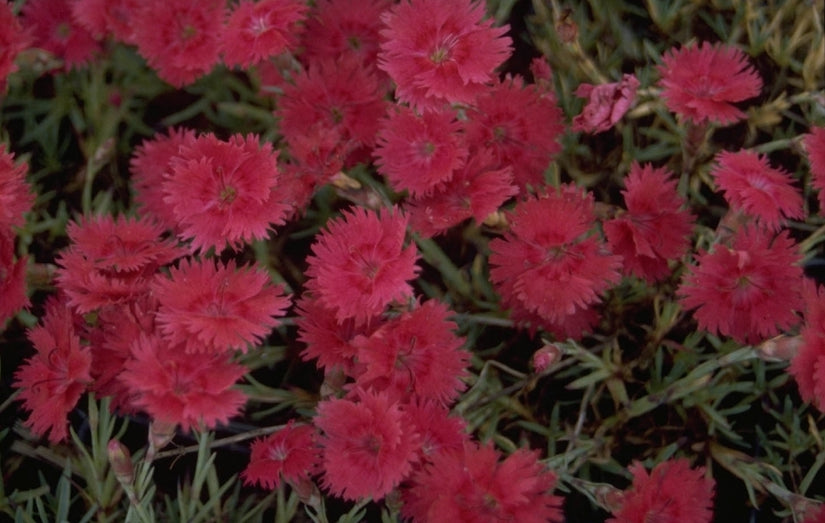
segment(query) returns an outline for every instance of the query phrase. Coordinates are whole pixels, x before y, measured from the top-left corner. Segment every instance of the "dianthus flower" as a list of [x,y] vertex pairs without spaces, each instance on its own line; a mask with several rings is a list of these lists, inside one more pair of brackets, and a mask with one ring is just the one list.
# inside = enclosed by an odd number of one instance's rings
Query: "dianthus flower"
[[298,24],[304,17],[307,7],[303,0],[262,0],[255,2],[248,0],[242,0],[229,12],[222,37],[221,47],[224,63],[231,66],[249,67],[280,53],[296,45],[299,28]]
[[178,232],[178,220],[171,205],[167,204],[164,200],[163,184],[171,175],[170,160],[178,154],[183,146],[193,144],[196,137],[194,130],[186,129],[170,128],[166,134],[156,134],[150,139],[145,140],[135,148],[130,163],[131,182],[135,192],[135,201],[140,207],[142,213],[152,215],[168,230]]
[[316,443],[316,430],[312,425],[296,424],[291,420],[285,427],[263,438],[259,438],[252,443],[250,461],[246,469],[242,472],[241,476],[247,485],[257,484],[269,490],[277,489],[283,480],[290,484],[295,484],[307,478],[315,472],[319,464],[320,450]]
[[171,175],[163,182],[164,202],[172,208],[180,229],[179,238],[192,240],[192,248],[204,252],[211,248],[220,253],[227,245],[235,251],[252,241],[267,238],[273,226],[283,223],[290,206],[278,201],[277,186],[280,175],[277,163],[277,154],[270,143],[260,145],[256,135],[234,135],[227,141],[220,140],[211,133],[183,144],[177,155],[170,160]]
[[804,323],[801,333],[802,343],[797,352],[791,361],[788,371],[794,378],[797,383],[802,400],[811,402],[821,411],[825,412],[825,292],[814,282],[806,280],[803,289],[803,296],[805,304],[805,314]]
[[494,78],[494,70],[507,59],[510,53],[511,38],[505,36],[508,27],[493,28],[491,20],[484,21],[484,3],[461,0],[446,2],[439,0],[404,0],[382,16],[386,27],[380,32],[383,38],[378,65],[396,82],[396,98],[419,109],[435,108],[447,103],[472,103],[474,99]]
[[93,54],[100,50],[100,45],[85,28],[76,23],[72,15],[71,0],[29,0],[22,6],[21,17],[23,26],[33,37],[32,46],[40,48],[50,52],[63,61],[67,70],[77,65],[85,64],[92,58]]
[[190,83],[210,71],[218,61],[225,1],[217,0],[150,0],[141,4],[135,12],[132,20],[133,40],[139,52],[147,61],[149,66],[156,71],[159,77],[174,86],[179,88]]
[[0,144],[0,229],[8,229],[12,227],[22,227],[25,222],[25,214],[30,211],[34,201],[34,195],[25,179],[28,167],[27,163],[14,164],[14,154],[7,152],[5,144]]
[[329,399],[318,404],[315,424],[323,433],[320,443],[323,449],[322,462],[324,473],[322,484],[334,495],[349,500],[357,500],[368,498],[378,501],[392,490],[410,473],[419,443],[418,435],[410,430],[407,418],[399,405],[386,392],[378,393],[359,391],[356,399]]
[[71,245],[57,257],[58,269],[56,279],[59,288],[66,293],[69,303],[81,313],[86,313],[103,306],[130,300],[148,290],[150,281],[157,269],[182,255],[182,251],[173,243],[160,237],[163,232],[160,226],[147,219],[133,219],[122,216],[116,219],[109,216],[99,216],[81,219],[66,226]]
[[419,459],[415,463],[416,468],[430,462],[431,457],[443,452],[461,451],[463,444],[471,439],[467,431],[466,422],[460,415],[451,415],[449,409],[438,401],[414,399],[408,403],[404,403],[404,410],[407,415],[412,430],[418,433],[420,437],[420,441],[417,454]]
[[667,261],[681,258],[689,248],[689,239],[692,228],[692,216],[685,208],[685,201],[677,192],[676,181],[666,168],[655,168],[649,164],[641,165],[634,162],[627,177],[623,194],[627,211],[616,218],[604,223],[604,230],[609,248],[613,253],[623,256],[622,272],[640,277],[651,283],[660,280],[670,274]]
[[134,14],[140,5],[141,0],[73,0],[71,7],[74,18],[79,24],[98,39],[111,34],[116,40],[130,44],[134,43],[132,37],[133,33],[132,24]]
[[562,497],[551,495],[556,479],[555,475],[538,462],[536,453],[521,449],[500,461],[500,454],[490,445],[481,445],[468,441],[458,450],[446,450],[432,456],[432,462],[415,473],[412,478],[412,484],[403,494],[402,515],[414,522],[443,523],[517,521],[521,523],[563,522]]
[[351,318],[358,324],[362,324],[383,311],[385,307],[394,301],[404,301],[412,296],[413,290],[408,282],[416,277],[417,271],[415,245],[403,247],[408,217],[396,210],[379,213],[358,208],[354,208],[341,217],[332,220],[318,237],[312,248],[312,253],[307,259],[309,266],[306,273],[309,277],[307,285],[324,307],[333,311],[338,322]]
[[15,315],[21,308],[26,307],[30,304],[26,291],[26,277],[27,257],[23,257],[15,261],[15,237],[12,230],[0,228],[0,298],[0,330],[5,320]]
[[559,327],[570,321],[582,326],[576,318],[600,301],[600,295],[619,280],[620,257],[607,252],[603,244],[591,231],[595,223],[592,194],[567,186],[546,195],[531,198],[519,203],[508,217],[511,227],[504,237],[490,241],[491,278],[506,307],[511,308],[514,319],[529,318],[537,321],[540,325],[530,325],[531,330],[541,326],[553,332],[569,334],[569,329]]
[[679,290],[681,304],[687,309],[698,308],[694,314],[700,327],[712,333],[729,336],[741,343],[755,344],[797,324],[796,311],[801,311],[803,304],[801,290],[803,274],[799,264],[801,257],[795,244],[785,231],[777,235],[762,228],[746,227],[735,232],[730,246],[717,244],[711,252],[701,251],[696,266],[691,268],[684,278]]
[[468,120],[466,124],[467,142],[471,147],[471,156],[478,149],[488,149],[493,153],[494,165],[500,167],[511,166],[515,182],[524,195],[529,185],[536,191],[545,185],[544,173],[553,158],[562,148],[558,140],[564,130],[561,111],[557,106],[554,94],[535,85],[524,85],[523,78],[515,77],[496,83],[476,99],[474,110],[468,111]]
[[20,389],[19,399],[23,401],[23,408],[32,413],[24,423],[38,436],[48,435],[49,441],[56,444],[68,436],[67,417],[91,381],[90,369],[92,358],[89,347],[81,347],[80,339],[75,331],[73,314],[70,308],[52,297],[46,304],[46,310],[41,324],[28,331],[28,337],[37,352],[15,372],[15,387]]
[[436,400],[444,404],[450,403],[466,386],[460,379],[465,376],[469,357],[468,353],[460,348],[465,340],[455,335],[456,324],[448,319],[450,312],[446,306],[435,300],[430,300],[416,308],[388,321],[368,336],[356,339],[358,366],[364,369],[354,377],[359,386],[381,390],[389,389],[398,397],[414,397]]
[[282,316],[290,303],[280,286],[272,285],[269,275],[263,269],[250,267],[237,270],[234,260],[225,265],[208,261],[185,261],[177,268],[170,268],[170,278],[159,275],[152,281],[151,288],[160,303],[157,319],[162,333],[171,344],[184,346],[188,353],[223,353],[235,350],[246,352],[248,346],[260,343],[278,323],[276,318]]
[[490,154],[482,150],[475,154],[460,168],[454,172],[452,178],[430,194],[409,199],[407,208],[410,214],[410,226],[422,236],[429,237],[439,234],[471,217],[480,224],[510,198],[518,193],[518,189],[513,182],[512,170],[510,166],[497,167]]
[[10,3],[4,1],[0,3],[0,97],[6,92],[6,83],[8,75],[14,72],[18,69],[15,63],[16,56],[29,45],[29,35],[25,33],[19,19],[14,14]]
[[247,398],[241,391],[231,388],[249,369],[230,361],[226,354],[202,355],[194,356],[185,352],[183,347],[171,345],[159,336],[142,334],[132,345],[131,358],[126,362],[119,378],[129,390],[133,407],[144,411],[156,421],[163,423],[180,424],[182,431],[187,432],[191,429],[212,429],[219,423],[226,424],[231,417],[238,415]]
[[658,84],[663,88],[662,95],[669,110],[697,124],[707,121],[730,124],[744,118],[745,114],[733,104],[756,96],[762,88],[762,81],[757,72],[749,65],[745,54],[737,48],[719,44],[713,45],[706,41],[698,46],[694,45],[685,46],[678,50],[672,49],[663,56],[663,64],[657,68],[662,76]]
[[620,503],[620,508],[613,513],[615,517],[607,521],[611,523],[646,523],[654,521],[688,523],[709,523],[713,518],[713,503],[715,483],[713,479],[705,477],[705,467],[691,469],[687,459],[673,459],[656,465],[649,473],[640,462],[634,463],[628,468],[633,475],[633,483],[631,488],[623,493]]
[[825,522],[825,503],[808,508],[804,513],[805,518],[801,523],[821,523]]
[[825,127],[812,127],[810,133],[806,135],[803,140],[804,146],[810,166],[812,186],[819,191],[818,196],[820,207],[820,213],[825,213]]
[[606,131],[615,125],[624,115],[634,103],[637,90],[639,83],[635,76],[630,74],[624,74],[620,82],[595,85],[584,83],[579,85],[574,93],[577,97],[586,98],[587,102],[581,113],[574,118],[572,124],[572,130],[576,132],[581,131],[594,134]]
[[791,176],[784,170],[772,168],[766,157],[752,151],[743,150],[738,152],[721,151],[716,157],[716,164],[711,171],[717,185],[724,193],[725,198],[734,210],[741,210],[747,215],[755,217],[757,221],[769,228],[776,230],[780,229],[784,218],[802,218],[804,214],[802,197],[792,185]]
[[399,105],[397,110],[391,113],[384,121],[378,134],[378,146],[374,153],[378,172],[386,177],[396,191],[407,190],[413,196],[427,195],[451,179],[455,170],[463,166],[469,153],[461,132],[461,128],[454,111],[447,109],[431,111],[418,115],[411,109]]

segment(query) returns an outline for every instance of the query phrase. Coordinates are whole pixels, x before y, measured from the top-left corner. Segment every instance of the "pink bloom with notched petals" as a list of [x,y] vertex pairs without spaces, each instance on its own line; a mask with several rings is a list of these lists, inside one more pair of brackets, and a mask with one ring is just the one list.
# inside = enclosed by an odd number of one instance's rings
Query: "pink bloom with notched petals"
[[0,229],[4,229],[23,226],[25,222],[25,214],[30,211],[35,199],[30,187],[25,179],[28,171],[28,165],[22,162],[16,165],[14,161],[14,154],[7,151],[5,144],[0,144]]
[[0,298],[0,329],[7,318],[13,317],[19,310],[30,305],[29,299],[26,292],[27,286],[26,277],[27,263],[28,257],[23,257],[15,260],[15,235],[9,228],[0,228]]
[[[16,56],[23,50],[29,46],[30,35],[25,33],[18,17],[15,16],[9,3],[3,0],[0,4],[0,97],[6,92],[6,84],[8,75],[18,70],[15,61]],[[0,149],[0,155],[2,155],[3,149]]]
[[805,150],[810,166],[812,186],[819,191],[818,196],[820,207],[820,213],[825,212],[825,127],[812,127],[809,134],[805,135],[803,142]]
[[511,51],[511,40],[506,35],[507,27],[494,28],[490,20],[484,21],[484,3],[461,0],[446,2],[439,0],[405,0],[393,7],[382,18],[386,27],[380,32],[383,38],[378,60],[379,68],[387,72],[396,84],[396,97],[402,102],[408,103],[417,109],[432,109],[447,103],[471,103],[494,78],[494,70],[507,59]]
[[597,85],[582,83],[573,94],[581,98],[586,98],[587,102],[581,113],[573,118],[572,127],[573,132],[582,131],[593,134],[606,131],[615,125],[633,105],[639,83],[635,76],[630,74],[624,74],[620,82]]
[[64,62],[66,70],[88,63],[95,53],[101,49],[100,43],[83,27],[75,22],[72,12],[71,0],[28,0],[22,7],[21,18],[24,29],[33,36],[32,46],[43,49],[53,54]]
[[802,344],[791,361],[788,371],[794,378],[797,383],[802,400],[811,402],[821,411],[825,412],[825,291],[811,280],[806,280],[803,289],[803,296],[805,304],[804,324],[801,332]]
[[753,151],[742,150],[737,152],[721,151],[716,157],[716,164],[711,171],[717,185],[724,193],[725,198],[733,209],[742,211],[770,229],[777,230],[781,228],[784,219],[792,218],[797,219],[804,217],[803,202],[801,195],[792,185],[792,178],[786,171],[771,167],[767,158]]
[[222,35],[221,46],[224,63],[231,66],[249,67],[296,46],[300,27],[299,23],[303,20],[307,9],[306,3],[301,0],[262,0],[255,2],[248,0],[242,0],[229,12]]
[[97,38],[102,38],[109,35],[113,36],[116,40],[127,43],[133,43],[133,31],[132,24],[134,14],[140,5],[141,0],[73,0],[71,7],[74,18],[79,24]]
[[737,48],[720,44],[712,45],[706,41],[698,46],[694,44],[671,50],[663,56],[663,65],[658,66],[661,77],[659,84],[662,88],[662,96],[668,109],[677,114],[697,124],[707,121],[716,122],[724,125],[731,124],[745,117],[745,113],[732,104],[754,97],[759,94],[763,84],[758,74],[748,63],[746,55]]
[[313,426],[304,424],[297,424],[291,419],[286,426],[276,432],[262,438],[257,439],[252,443],[250,460],[248,465],[241,475],[246,485],[257,484],[269,490],[277,489],[283,480],[290,484],[294,484],[307,478],[315,472],[318,467],[320,458],[320,450],[316,442],[316,430]]

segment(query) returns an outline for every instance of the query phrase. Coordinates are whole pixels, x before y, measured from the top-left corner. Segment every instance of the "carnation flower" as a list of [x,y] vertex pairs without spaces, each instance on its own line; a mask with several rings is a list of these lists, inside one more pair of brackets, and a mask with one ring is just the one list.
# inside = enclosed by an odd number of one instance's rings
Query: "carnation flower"
[[318,237],[312,248],[312,254],[307,259],[309,266],[306,273],[309,277],[307,288],[312,291],[323,306],[333,312],[339,323],[351,318],[358,324],[362,324],[383,311],[385,307],[394,301],[402,301],[412,297],[413,290],[408,282],[415,278],[419,268],[415,265],[416,251],[414,244],[404,248],[407,217],[396,210],[379,213],[358,208],[354,208],[339,218],[332,220]]
[[713,333],[729,336],[741,343],[754,344],[790,328],[798,322],[795,311],[801,310],[803,305],[801,290],[803,273],[799,264],[801,257],[795,244],[785,231],[776,235],[761,228],[747,227],[736,232],[729,245],[717,244],[712,251],[701,251],[696,264],[685,276],[678,292],[681,296],[680,302],[687,309],[698,308],[694,314],[700,327]]
[[538,462],[536,453],[520,449],[501,461],[499,453],[489,445],[480,446],[467,440],[459,450],[446,450],[432,456],[432,462],[413,475],[412,484],[403,494],[402,515],[416,522],[446,523],[464,521],[492,522],[497,521],[517,521],[521,523],[563,522],[562,498],[550,494],[556,480],[555,475]]
[[270,435],[256,440],[252,443],[250,461],[246,469],[240,474],[246,485],[257,484],[267,489],[274,490],[280,486],[282,479],[288,483],[296,484],[314,473],[319,463],[320,451],[315,442],[316,431],[313,426],[302,424],[295,424],[294,420],[290,420],[287,426]]
[[[25,33],[19,19],[13,13],[11,4],[4,2],[0,2],[0,95],[4,94],[6,90],[6,83],[8,75],[18,70],[14,61],[19,52],[28,47],[29,43],[29,35]],[[3,145],[0,145],[0,156],[3,156]],[[0,195],[4,192],[0,190]]]
[[601,133],[608,130],[619,121],[634,103],[637,90],[639,83],[635,76],[630,74],[624,74],[620,82],[595,85],[584,83],[579,85],[574,94],[581,98],[586,98],[587,102],[582,112],[573,119],[572,131],[582,131],[593,134]]
[[600,295],[619,280],[620,257],[607,252],[603,244],[591,231],[595,223],[592,194],[567,186],[550,194],[520,202],[508,218],[512,226],[504,237],[490,241],[491,278],[505,306],[513,309],[514,318],[524,317],[534,319],[539,325],[531,325],[532,330],[540,325],[554,332],[570,334],[569,329],[558,327],[571,320],[584,327],[577,318],[600,300]]
[[291,207],[279,201],[276,190],[280,174],[277,164],[277,153],[269,142],[261,146],[256,135],[234,135],[226,142],[208,133],[182,145],[177,155],[170,160],[171,175],[163,182],[164,202],[171,207],[179,226],[181,239],[192,239],[192,249],[204,252],[211,248],[219,252],[227,246],[239,251],[245,244],[268,237],[271,227],[283,223]]
[[99,216],[81,219],[66,226],[71,245],[58,256],[57,284],[67,295],[69,304],[77,308],[78,312],[85,313],[104,306],[130,300],[148,290],[150,280],[158,268],[171,262],[181,255],[182,251],[170,241],[161,238],[163,232],[160,226],[147,219],[133,219],[122,216],[116,219],[109,216]]
[[634,161],[627,177],[623,193],[627,212],[603,224],[609,249],[615,254],[621,255],[623,259],[622,269],[624,273],[635,275],[652,283],[669,275],[668,260],[678,259],[688,251],[693,218],[685,208],[685,201],[677,192],[676,181],[666,168],[655,168],[649,164],[641,166]]
[[805,306],[805,320],[801,334],[802,342],[797,352],[791,361],[788,371],[796,380],[802,400],[811,402],[821,411],[825,412],[825,293],[814,281],[806,280],[803,289],[803,295]]
[[132,24],[134,14],[140,5],[140,0],[73,0],[71,7],[74,18],[82,27],[98,38],[111,34],[115,39],[129,44],[134,43],[132,37],[133,33]]
[[172,345],[159,336],[142,334],[132,345],[131,359],[126,362],[119,378],[129,390],[133,407],[144,410],[153,420],[161,423],[180,424],[182,430],[186,432],[193,428],[201,430],[212,429],[219,423],[223,424],[239,413],[247,398],[241,391],[230,388],[249,370],[233,362],[224,354],[194,356],[186,352],[183,347]]
[[519,77],[496,83],[476,99],[475,109],[469,112],[466,124],[467,142],[471,147],[471,156],[477,149],[488,149],[493,153],[494,165],[502,168],[511,165],[515,182],[523,194],[530,185],[535,191],[545,186],[544,173],[553,158],[562,148],[558,140],[564,130],[561,110],[557,107],[555,95],[551,92],[541,89],[536,85],[524,85],[523,79]]
[[27,284],[26,277],[27,257],[23,257],[15,261],[15,236],[9,229],[0,228],[0,298],[0,331],[5,320],[14,316],[21,308],[29,306],[30,302],[26,293]]
[[163,80],[178,88],[190,83],[211,70],[218,60],[222,29],[224,2],[219,0],[150,0],[141,4],[134,14],[132,23],[133,31],[133,41],[137,45],[138,51]]
[[72,15],[71,0],[29,0],[22,6],[21,17],[24,28],[33,38],[32,46],[46,50],[63,60],[67,70],[75,66],[87,63],[95,52],[100,51],[100,45],[86,29],[76,23]]
[[237,271],[234,260],[225,265],[208,261],[182,262],[179,267],[170,269],[170,277],[157,276],[150,287],[160,303],[157,319],[162,333],[171,344],[183,346],[189,353],[223,353],[235,350],[246,352],[248,345],[260,343],[278,323],[275,318],[282,316],[290,303],[280,286],[272,285],[269,274],[252,266]]
[[803,138],[804,147],[810,164],[811,178],[811,185],[819,191],[818,196],[820,207],[820,213],[825,212],[825,127],[812,127],[810,133]]
[[413,196],[428,195],[451,179],[455,170],[463,166],[469,152],[460,132],[461,128],[454,111],[447,109],[433,111],[418,115],[413,110],[400,105],[383,123],[378,135],[378,146],[374,152],[378,172],[386,177],[396,191],[407,190]]
[[0,144],[0,230],[16,227],[22,227],[25,222],[25,214],[30,211],[34,201],[34,195],[25,179],[29,167],[26,163],[14,164],[14,154],[7,152],[5,144]]
[[715,482],[712,478],[705,477],[705,467],[691,469],[687,459],[673,459],[656,465],[649,473],[641,463],[636,462],[628,468],[633,475],[633,486],[623,493],[618,510],[614,511],[615,518],[608,519],[609,523],[646,523],[654,521],[689,523],[709,523],[713,518],[713,502]]
[[447,407],[436,401],[415,399],[403,405],[412,430],[418,433],[420,437],[417,466],[422,466],[430,461],[433,456],[443,452],[461,451],[465,442],[469,441],[470,437],[467,431],[466,421],[460,415],[451,415]]
[[743,211],[767,227],[776,230],[780,228],[784,218],[803,218],[804,214],[802,197],[792,185],[792,179],[787,172],[771,167],[766,157],[752,151],[743,150],[735,153],[723,151],[716,156],[717,165],[710,171],[716,183],[723,191],[726,199],[733,209]]
[[323,484],[332,494],[348,500],[371,498],[377,502],[394,488],[410,473],[419,443],[418,435],[410,430],[407,418],[398,403],[390,399],[387,393],[376,393],[359,391],[356,399],[329,399],[318,404],[315,424],[323,433],[320,443],[323,449],[322,464],[324,471]]
[[67,417],[91,381],[90,370],[92,359],[89,347],[82,347],[74,328],[74,318],[70,308],[53,298],[46,302],[46,310],[41,324],[28,331],[28,337],[37,352],[15,372],[15,387],[20,389],[19,399],[23,402],[23,408],[32,413],[25,423],[38,437],[48,434],[50,443],[58,443],[68,437]]
[[224,63],[231,66],[236,65],[243,67],[248,67],[295,46],[299,28],[298,23],[303,19],[307,6],[302,0],[262,0],[255,2],[248,0],[241,0],[230,12],[226,21],[221,44]]
[[493,71],[509,57],[511,40],[505,36],[508,27],[493,28],[490,20],[484,21],[484,3],[459,0],[448,2],[437,0],[405,0],[391,8],[382,18],[386,27],[380,32],[383,38],[378,65],[397,83],[396,96],[400,101],[408,103],[418,109],[432,109],[447,103],[470,103],[494,79]]
[[460,348],[465,340],[454,335],[457,325],[446,318],[451,314],[446,306],[435,300],[429,300],[413,310],[386,322],[367,337],[359,337],[354,342],[358,349],[357,355],[358,365],[364,370],[355,376],[358,386],[380,390],[389,389],[398,397],[414,397],[436,400],[444,404],[451,402],[466,385],[460,380],[466,373],[469,357],[468,353]]
[[745,54],[737,48],[719,44],[713,45],[705,41],[698,46],[694,45],[685,46],[678,50],[672,49],[663,56],[663,65],[658,67],[662,77],[659,84],[662,88],[662,96],[668,109],[694,123],[709,121],[725,124],[730,124],[744,118],[745,114],[733,104],[756,96],[762,88],[762,81],[757,72],[749,66]]

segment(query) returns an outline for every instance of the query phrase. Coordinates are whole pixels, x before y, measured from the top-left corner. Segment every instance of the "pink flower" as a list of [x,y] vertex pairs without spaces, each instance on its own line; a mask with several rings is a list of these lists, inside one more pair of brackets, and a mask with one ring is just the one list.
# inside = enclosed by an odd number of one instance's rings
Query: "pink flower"
[[160,303],[157,321],[164,336],[171,344],[185,347],[186,352],[219,354],[237,350],[246,351],[248,346],[260,343],[278,323],[276,318],[282,316],[289,305],[289,299],[284,295],[281,287],[272,285],[269,275],[265,271],[251,267],[237,270],[233,259],[226,266],[208,261],[182,262],[179,267],[170,269],[170,277],[157,276],[150,287]]
[[723,190],[725,198],[734,210],[741,210],[769,228],[776,230],[780,229],[784,218],[804,218],[803,202],[798,190],[792,186],[792,178],[785,170],[771,168],[767,158],[755,152],[744,150],[734,153],[722,150],[716,157],[717,165],[710,171],[717,185]]
[[71,7],[74,18],[79,24],[97,38],[101,38],[110,34],[117,40],[127,43],[133,43],[133,32],[132,23],[134,14],[141,4],[141,0],[73,0]]
[[825,293],[821,288],[811,281],[806,280],[803,290],[803,296],[805,304],[805,319],[801,334],[802,343],[798,351],[791,361],[788,371],[796,380],[802,400],[811,402],[821,411],[825,412]]
[[142,3],[135,13],[132,21],[133,39],[140,53],[163,80],[178,88],[190,83],[210,71],[218,61],[219,47],[221,39],[224,2],[220,0],[149,0]]
[[0,229],[8,229],[12,227],[22,227],[25,222],[25,214],[30,211],[34,202],[34,196],[26,180],[28,167],[27,163],[14,164],[14,154],[7,152],[5,144],[0,144]]
[[678,50],[672,49],[663,56],[663,65],[658,67],[662,77],[659,83],[663,90],[662,95],[669,110],[695,123],[710,121],[726,124],[731,124],[745,117],[744,113],[733,104],[756,96],[762,88],[762,81],[757,72],[748,65],[746,55],[737,48],[705,42],[698,46],[694,45],[685,46]]
[[351,318],[358,324],[362,324],[381,313],[391,302],[408,300],[413,294],[409,281],[415,278],[418,271],[415,245],[404,247],[407,217],[396,210],[380,213],[354,208],[341,217],[331,221],[317,239],[312,248],[312,254],[307,259],[309,266],[306,273],[310,278],[306,285],[314,293],[321,305],[333,312],[339,323]]
[[620,508],[613,513],[615,517],[607,521],[611,523],[645,523],[653,521],[688,523],[709,523],[713,518],[714,479],[706,477],[704,466],[692,470],[687,459],[673,459],[657,465],[648,473],[641,463],[636,462],[628,468],[633,475],[633,486],[623,494]]
[[390,399],[387,393],[376,393],[360,391],[355,399],[329,399],[318,404],[315,424],[323,433],[321,444],[323,450],[322,465],[324,470],[323,485],[334,495],[350,500],[369,498],[380,500],[394,488],[410,473],[419,443],[418,435],[410,430],[408,420],[398,403]]
[[316,432],[313,426],[301,424],[296,424],[291,420],[285,427],[274,433],[254,441],[251,446],[250,462],[241,475],[246,485],[258,484],[267,489],[274,490],[281,484],[282,479],[288,483],[295,484],[313,474],[319,464],[320,456],[320,450],[316,444]]
[[419,467],[430,462],[432,457],[443,452],[461,451],[464,443],[470,440],[470,436],[467,431],[466,421],[459,414],[452,415],[447,407],[436,401],[415,399],[408,403],[404,404],[404,410],[407,415],[412,430],[418,433],[420,437],[420,442],[417,454],[419,459],[414,466]]
[[[18,70],[14,61],[17,55],[23,50],[29,46],[29,35],[25,33],[19,19],[14,14],[10,4],[4,1],[0,3],[0,95],[4,94],[6,90],[6,83],[8,75]],[[4,146],[0,144],[0,157],[4,154]]]
[[619,121],[634,103],[637,90],[639,83],[635,76],[630,74],[624,74],[620,82],[597,85],[583,83],[579,85],[574,94],[581,98],[586,98],[587,102],[582,112],[573,119],[572,131],[582,131],[593,134],[607,131]]
[[514,318],[524,317],[534,319],[539,325],[531,325],[532,329],[541,326],[558,333],[570,334],[568,329],[560,327],[571,320],[581,327],[582,313],[600,301],[600,295],[619,280],[620,257],[608,253],[598,238],[592,235],[591,230],[595,224],[592,195],[570,186],[566,186],[550,194],[520,202],[509,216],[511,227],[504,237],[490,241],[491,278],[506,307],[513,309]]
[[142,335],[132,345],[131,359],[127,361],[119,378],[129,390],[133,406],[146,412],[155,420],[162,423],[179,424],[185,433],[193,428],[201,430],[214,428],[218,423],[227,423],[229,419],[239,413],[246,400],[244,393],[231,388],[249,369],[232,362],[226,354],[192,356],[183,347],[170,344],[157,335]]
[[21,308],[29,306],[30,302],[26,292],[27,286],[26,277],[27,257],[18,258],[15,262],[15,237],[11,230],[0,228],[0,298],[0,331],[5,320],[14,316]]
[[414,522],[440,523],[514,521],[521,523],[563,522],[563,514],[561,510],[562,498],[550,494],[556,480],[555,475],[538,462],[536,453],[524,450],[518,450],[499,462],[500,454],[489,445],[480,446],[467,440],[460,450],[446,450],[432,456],[432,462],[414,474],[411,487],[404,491],[402,514]]
[[178,154],[170,160],[171,175],[163,182],[164,202],[171,207],[180,228],[179,238],[192,240],[192,248],[204,252],[211,248],[219,252],[227,246],[238,251],[247,243],[268,237],[272,226],[283,223],[290,207],[278,200],[277,187],[280,175],[277,163],[277,154],[270,143],[260,144],[256,135],[234,135],[227,141],[220,140],[212,134],[207,134],[181,146]]
[[625,274],[632,274],[652,283],[669,275],[668,261],[680,258],[688,251],[693,218],[685,208],[685,200],[678,194],[675,180],[666,168],[655,168],[649,164],[641,166],[634,161],[625,183],[627,188],[623,191],[627,212],[603,224],[609,249],[615,254],[621,255],[623,259],[622,269]]
[[493,72],[510,54],[510,39],[505,36],[507,27],[494,28],[491,21],[484,21],[484,3],[459,0],[448,2],[437,0],[406,0],[395,6],[382,17],[386,27],[381,33],[384,38],[379,56],[379,68],[387,72],[397,85],[396,96],[400,101],[408,103],[418,109],[432,109],[447,103],[470,103],[494,79]]
[[67,70],[75,66],[87,63],[96,52],[100,50],[100,45],[86,29],[76,23],[72,15],[71,0],[28,0],[23,6],[21,13],[23,26],[33,37],[32,46],[44,49],[48,51],[64,61]]
[[463,166],[469,153],[454,111],[447,109],[430,111],[418,116],[412,109],[400,105],[383,123],[378,134],[378,146],[374,153],[378,172],[386,177],[396,191],[407,190],[413,196],[428,195],[451,179],[455,171]]
[[302,20],[307,9],[305,2],[298,0],[262,0],[255,2],[248,0],[241,0],[228,15],[221,41],[224,63],[230,66],[248,67],[295,46],[300,28],[298,24]]
[[801,290],[803,274],[799,264],[801,258],[797,247],[785,231],[777,235],[760,228],[747,227],[734,233],[731,245],[717,244],[711,252],[701,251],[695,267],[690,268],[679,288],[681,304],[687,309],[698,308],[694,314],[700,327],[713,333],[729,336],[741,343],[757,343],[795,325],[798,321],[795,311],[801,310],[803,305]]
[[75,319],[69,307],[55,299],[46,302],[46,310],[41,324],[28,331],[28,336],[36,351],[15,373],[15,387],[21,389],[19,399],[23,401],[23,408],[32,413],[25,423],[38,437],[48,434],[50,443],[58,443],[68,437],[67,416],[91,382],[90,369],[92,358],[89,347],[82,347],[74,328]]
[[803,138],[804,147],[810,164],[811,178],[811,185],[819,191],[818,196],[820,207],[820,213],[825,212],[825,127],[812,127],[810,133]]

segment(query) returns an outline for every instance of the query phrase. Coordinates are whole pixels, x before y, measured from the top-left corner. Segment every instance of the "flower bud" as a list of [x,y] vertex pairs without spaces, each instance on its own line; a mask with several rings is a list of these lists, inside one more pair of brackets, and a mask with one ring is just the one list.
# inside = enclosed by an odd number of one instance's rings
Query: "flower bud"
[[117,440],[113,439],[107,443],[107,450],[109,462],[119,483],[125,487],[131,486],[134,480],[134,469],[129,450],[121,443]]

